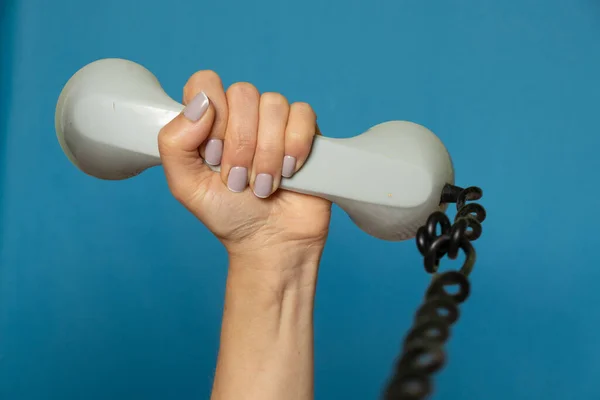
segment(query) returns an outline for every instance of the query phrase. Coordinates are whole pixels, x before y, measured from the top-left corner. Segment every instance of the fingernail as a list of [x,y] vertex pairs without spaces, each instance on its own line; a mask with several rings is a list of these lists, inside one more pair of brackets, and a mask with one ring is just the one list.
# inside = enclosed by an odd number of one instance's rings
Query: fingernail
[[257,197],[262,198],[266,198],[271,194],[273,182],[273,177],[269,174],[262,173],[257,175],[255,180],[254,187],[254,192]]
[[227,185],[230,191],[238,193],[244,191],[247,185],[247,168],[243,167],[232,167],[229,173]]
[[189,102],[185,109],[183,113],[186,118],[194,122],[198,121],[205,113],[209,106],[209,99],[204,92],[200,92]]
[[288,178],[292,176],[294,174],[296,166],[296,158],[291,156],[285,156],[283,162],[282,172],[282,176]]
[[223,149],[223,141],[216,139],[211,139],[207,144],[205,151],[205,162],[210,165],[219,165],[221,161]]

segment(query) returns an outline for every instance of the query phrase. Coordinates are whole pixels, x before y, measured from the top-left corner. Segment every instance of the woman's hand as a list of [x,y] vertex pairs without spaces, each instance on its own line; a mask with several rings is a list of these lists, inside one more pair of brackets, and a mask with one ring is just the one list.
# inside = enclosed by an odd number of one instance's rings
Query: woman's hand
[[[277,93],[260,93],[250,83],[236,83],[225,92],[219,76],[211,71],[200,71],[193,75],[184,88],[185,111],[163,128],[159,135],[159,148],[168,183],[173,195],[208,227],[225,246],[231,257],[250,258],[279,251],[297,253],[292,256],[311,254],[318,258],[325,242],[329,227],[331,203],[322,199],[278,189],[282,176],[290,177],[300,169],[308,157],[317,128],[315,113],[307,103],[289,104],[285,97]],[[203,162],[221,166],[221,174],[211,171]]]
[[[212,71],[201,71],[192,76],[184,88],[185,111],[162,129],[159,136],[159,148],[169,187],[176,198],[205,224],[225,245],[230,259],[218,361],[211,399],[309,400],[313,399],[313,311],[318,265],[328,232],[331,204],[325,200],[278,189],[282,176],[290,177],[301,168],[308,156],[317,130],[315,114],[310,106],[304,103],[289,104],[282,95],[274,93],[261,94],[249,83],[235,83],[225,93],[220,78]],[[205,163],[221,166],[221,174],[213,172]]]

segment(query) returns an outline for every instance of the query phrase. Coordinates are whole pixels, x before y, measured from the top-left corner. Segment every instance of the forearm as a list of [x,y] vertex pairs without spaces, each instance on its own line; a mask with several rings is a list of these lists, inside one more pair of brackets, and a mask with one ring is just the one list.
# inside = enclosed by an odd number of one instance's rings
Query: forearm
[[269,257],[243,257],[231,258],[228,275],[219,354],[212,396],[211,400],[259,400],[309,400],[313,398],[313,306],[320,251],[309,257],[306,252],[298,255],[281,252]]

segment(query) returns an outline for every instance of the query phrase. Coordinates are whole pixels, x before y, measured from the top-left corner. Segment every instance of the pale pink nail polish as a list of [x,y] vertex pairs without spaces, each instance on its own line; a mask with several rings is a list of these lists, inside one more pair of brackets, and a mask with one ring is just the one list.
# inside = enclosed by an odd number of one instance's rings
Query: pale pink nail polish
[[256,196],[260,198],[264,198],[268,197],[271,193],[273,184],[273,176],[269,174],[262,173],[257,175],[254,184],[254,192]]
[[229,189],[233,192],[243,192],[247,185],[248,175],[247,168],[243,167],[232,167],[229,173],[227,185]]
[[296,163],[297,161],[295,157],[289,156],[285,156],[283,161],[282,174],[283,177],[290,178],[295,172],[296,167]]
[[183,112],[184,116],[191,121],[196,122],[201,119],[206,112],[209,106],[209,100],[204,92],[200,92],[190,101]]
[[223,150],[223,140],[213,139],[207,143],[205,151],[205,161],[207,164],[215,166],[220,164],[222,156]]

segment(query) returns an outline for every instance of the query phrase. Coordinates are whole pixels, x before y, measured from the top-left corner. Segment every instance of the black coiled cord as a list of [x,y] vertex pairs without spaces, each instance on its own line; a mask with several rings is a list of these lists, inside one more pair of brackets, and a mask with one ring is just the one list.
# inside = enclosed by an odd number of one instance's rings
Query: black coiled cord
[[[432,391],[432,375],[437,372],[444,366],[446,360],[444,345],[450,335],[450,329],[459,317],[458,305],[466,300],[470,292],[470,285],[468,277],[474,266],[476,254],[471,242],[480,237],[482,231],[481,224],[485,219],[486,215],[485,209],[479,204],[465,202],[480,199],[482,195],[482,190],[474,186],[464,189],[451,185],[445,185],[440,203],[456,203],[457,213],[452,226],[446,214],[440,211],[432,213],[426,223],[417,232],[416,238],[418,250],[424,257],[425,270],[434,275],[431,283],[426,292],[424,301],[416,313],[412,327],[405,338],[401,355],[396,364],[394,374],[389,382],[384,395],[385,400],[423,400],[428,398]],[[450,259],[456,259],[461,248],[465,254],[466,258],[460,270],[437,274],[440,259],[447,254]],[[448,287],[458,286],[457,293],[450,293]],[[439,226],[441,233],[436,234]]]

